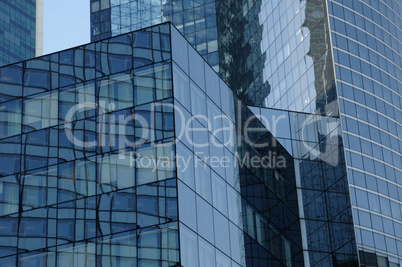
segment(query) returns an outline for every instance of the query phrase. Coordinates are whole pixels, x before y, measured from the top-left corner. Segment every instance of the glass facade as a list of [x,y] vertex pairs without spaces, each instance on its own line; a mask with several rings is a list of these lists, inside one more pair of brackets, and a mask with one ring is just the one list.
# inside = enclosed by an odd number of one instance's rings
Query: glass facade
[[35,50],[36,42],[35,44],[36,32],[36,0],[19,0],[15,1],[5,0],[0,2],[0,66],[6,65],[12,63],[31,58],[35,56]]
[[[217,1],[217,13],[219,38],[220,70],[223,77],[237,93],[250,105],[322,114],[341,118],[342,132],[351,197],[357,241],[360,252],[360,264],[378,266],[401,266],[401,256],[401,145],[401,53],[400,4],[395,1],[335,1],[324,1],[251,1],[241,3],[237,1]],[[336,173],[345,180],[344,171]],[[338,112],[338,98],[340,108]]]
[[[218,76],[180,35],[172,33],[173,47],[178,43],[177,49],[173,49],[173,61],[178,64],[173,66],[175,106],[183,111],[182,118],[197,118],[191,124],[183,125],[184,119],[177,120],[180,116],[176,115],[176,135],[182,129],[196,128],[197,134],[192,136],[195,142],[186,142],[187,138],[182,139],[176,146],[178,156],[194,154],[193,162],[203,162],[190,171],[186,171],[186,178],[182,179],[178,168],[179,179],[183,180],[189,193],[181,195],[179,189],[179,205],[186,201],[187,208],[178,214],[188,217],[188,222],[184,222],[193,235],[190,247],[194,249],[191,260],[187,265],[182,261],[183,266],[213,266],[202,261],[201,243],[198,244],[200,252],[196,254],[196,234],[202,242],[215,240],[215,247],[232,258],[236,267],[240,262],[240,266],[303,266],[303,257],[294,166],[292,157],[283,146],[276,142],[274,137]],[[194,217],[206,217],[211,219],[203,219],[208,225],[212,224],[212,213],[215,224],[214,228],[203,234],[205,228],[198,224],[198,234]],[[192,203],[194,193],[197,201],[206,202],[207,206],[197,204],[195,213]],[[267,165],[253,164],[258,159],[272,160]],[[219,159],[226,159],[229,163],[225,166],[215,163]],[[217,253],[216,258],[217,266],[231,266],[219,262]],[[243,128],[244,124],[249,124],[250,133]],[[282,161],[275,165],[276,157]],[[208,146],[200,146],[203,142]],[[265,157],[270,154],[274,157]],[[197,256],[200,261],[197,265]]]
[[[220,74],[234,91],[256,114],[272,121],[271,117],[279,118],[282,114],[288,123],[287,127],[281,128],[278,138],[294,158],[298,196],[299,213],[303,243],[304,261],[305,266],[322,266],[357,265],[357,253],[354,232],[340,123],[330,36],[329,23],[325,1],[273,1],[217,1],[220,65]],[[274,108],[289,111],[275,111],[266,108]]]
[[358,261],[351,206],[348,188],[347,177],[341,133],[340,119],[336,117],[320,116],[313,114],[263,108],[250,107],[252,111],[271,132],[279,143],[283,145],[294,160],[295,178],[299,209],[299,213],[304,254],[304,266],[356,266]]
[[376,0],[365,1],[328,1],[333,49],[343,131],[354,217],[361,264],[377,266],[402,266],[402,219],[401,215],[402,199],[402,163],[401,159],[402,135],[401,91],[402,87],[401,56],[402,52],[401,37],[401,3],[393,0],[382,1]]
[[[178,183],[176,175],[173,117],[173,109],[167,107],[151,113],[151,104],[157,102],[172,103],[172,68],[169,24],[98,42],[1,68],[1,146],[0,158],[1,183],[0,217],[1,230],[0,266],[40,266],[172,266],[179,263]],[[165,157],[168,164],[163,166],[137,163],[153,157]],[[149,120],[146,129],[139,128],[140,122],[133,118],[134,114],[140,114]],[[135,153],[139,157],[135,163],[130,156]],[[147,129],[148,136],[142,134]]]
[[217,72],[219,63],[215,5],[215,1],[211,0],[200,0],[192,1],[180,0],[158,1],[142,0],[91,0],[91,40],[95,41],[151,26],[168,21],[172,22],[193,46]]
[[[253,148],[245,142],[247,134],[240,132],[245,117],[252,115],[214,71],[171,24],[163,24],[57,53],[0,68],[1,92],[0,183],[1,187],[0,212],[0,266],[11,266],[29,264],[35,266],[181,266],[239,266],[258,264],[267,265],[299,266],[303,264],[303,259],[293,159],[283,146],[265,148],[285,158],[289,163],[286,168],[273,166],[269,169],[249,166],[240,160]],[[252,138],[272,140],[272,135],[255,119],[253,125],[262,129],[264,133]],[[264,150],[254,150],[254,154],[265,154]],[[272,216],[273,209],[282,216]],[[226,165],[215,165],[223,159]],[[254,191],[260,191],[261,195],[257,197]]]
[[[91,0],[91,44],[45,57],[0,68],[0,117],[2,217],[5,226],[1,259],[4,263],[34,259],[56,263],[65,257],[74,262],[83,256],[98,263],[105,261],[131,265],[240,266],[397,266],[402,266],[402,199],[401,26],[401,4],[394,0],[283,0],[216,0],[172,1]],[[249,160],[266,158],[284,160],[285,166],[266,166],[247,164]],[[24,221],[44,222],[37,228],[26,227]],[[127,198],[115,208],[111,207],[121,193]],[[113,214],[122,205],[124,216]],[[146,28],[166,21],[173,23],[150,28]],[[225,158],[225,168],[215,162]],[[113,251],[126,251],[121,256]]]
[[334,82],[334,76],[329,37],[328,20],[324,1],[296,1],[288,0],[284,1],[272,0],[239,2],[234,0],[232,1],[217,1],[220,65],[221,75],[230,86],[234,90],[241,96],[248,105],[330,115],[335,117],[338,112]]

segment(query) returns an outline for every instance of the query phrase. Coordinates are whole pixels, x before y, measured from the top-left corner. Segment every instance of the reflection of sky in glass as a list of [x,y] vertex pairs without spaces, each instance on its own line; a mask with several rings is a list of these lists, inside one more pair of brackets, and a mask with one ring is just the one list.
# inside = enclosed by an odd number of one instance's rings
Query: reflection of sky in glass
[[[263,37],[260,45],[261,51],[266,53],[263,74],[263,82],[268,82],[271,86],[271,92],[265,100],[266,107],[283,108],[288,108],[291,110],[304,111],[312,114],[316,110],[315,103],[311,101],[316,98],[316,92],[313,83],[315,76],[313,68],[313,59],[308,53],[310,46],[310,31],[307,27],[303,26],[305,14],[305,2],[294,1],[294,4],[290,1],[273,1],[263,0],[261,6],[261,10],[259,14],[259,22],[263,29]],[[317,16],[322,18],[322,12]]]

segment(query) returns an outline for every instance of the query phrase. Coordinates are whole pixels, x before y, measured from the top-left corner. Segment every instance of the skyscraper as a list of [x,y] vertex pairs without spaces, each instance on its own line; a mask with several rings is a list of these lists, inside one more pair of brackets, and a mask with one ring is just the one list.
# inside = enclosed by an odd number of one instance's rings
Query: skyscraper
[[[219,74],[247,105],[296,111],[337,117],[342,121],[341,142],[345,150],[347,174],[353,209],[353,217],[361,264],[382,266],[400,264],[402,259],[401,196],[402,189],[401,146],[402,142],[401,111],[401,28],[401,4],[394,0],[340,1],[297,1],[259,0],[243,2],[218,0],[207,3],[215,6],[219,60]],[[197,14],[195,8],[205,2],[192,1],[183,9],[181,1],[158,2],[159,9],[142,9],[143,23],[152,23],[152,19],[171,20],[187,36],[182,24],[193,26],[190,16],[180,15],[181,20],[174,21],[174,11],[165,16],[164,6],[172,6],[175,11],[187,10],[187,14]],[[113,28],[121,28],[121,24],[115,21]],[[108,1],[99,1],[107,5]],[[130,1],[135,5],[138,1]]]
[[38,56],[43,53],[43,0],[19,0],[15,1],[5,0],[0,2],[0,66],[1,66]]
[[[402,123],[401,105],[402,83],[401,58],[402,52],[401,35],[401,3],[393,0],[381,1],[329,1],[330,23],[338,92],[350,185],[358,245],[361,252],[360,257],[362,264],[384,266],[388,260],[391,266],[400,266],[402,259],[402,218],[401,214],[402,196],[402,164],[401,160],[402,144]],[[377,264],[375,260],[375,253],[377,257]]]
[[289,0],[221,1],[159,1],[91,0],[92,43],[62,52],[0,68],[0,173],[1,195],[0,262],[2,266],[29,265],[186,266],[349,266],[401,266],[401,93],[400,5],[394,1],[293,1]]
[[[0,100],[0,186],[0,266],[28,265],[39,266],[229,266],[268,265],[299,266],[303,264],[303,251],[293,157],[279,142],[258,148],[253,145],[275,139],[238,98],[173,26],[166,23],[60,52],[2,67],[0,73],[9,78],[0,85],[9,89],[2,92]],[[274,154],[272,162],[265,167],[266,162],[254,163],[268,153]],[[245,131],[242,126],[247,121],[260,131]],[[32,73],[39,79],[29,79]]]
[[139,29],[168,21],[172,22],[176,27],[197,50],[214,69],[218,72],[218,48],[215,1],[211,0],[191,1],[182,0],[166,1],[158,0],[154,1],[144,0],[135,1],[131,0],[113,1],[115,0],[91,0],[91,40],[94,41]]

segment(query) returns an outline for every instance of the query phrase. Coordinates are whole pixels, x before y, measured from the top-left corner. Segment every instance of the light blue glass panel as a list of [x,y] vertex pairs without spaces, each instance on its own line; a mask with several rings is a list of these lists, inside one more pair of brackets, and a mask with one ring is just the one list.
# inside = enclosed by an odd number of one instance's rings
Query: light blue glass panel
[[196,234],[185,226],[181,224],[180,227],[180,243],[181,251],[180,249],[181,255],[182,265],[185,266],[197,266],[198,264],[198,238]]
[[[99,85],[99,105],[104,108],[108,111],[118,110],[130,107],[132,107],[134,99],[133,98],[133,77],[129,74],[116,74],[105,80],[102,80]],[[148,90],[152,93],[154,85],[152,82],[152,78],[148,78],[142,77],[144,81],[142,86],[149,88]],[[149,102],[153,100],[152,97]],[[141,79],[138,76],[137,79]]]
[[213,171],[211,171],[212,189],[213,202],[213,206],[226,216],[228,215],[228,207],[227,209],[228,204],[226,190],[226,184],[224,180],[220,177]]
[[179,209],[179,213],[180,221],[187,225],[187,226],[195,231],[197,230],[197,220],[196,211],[197,213],[196,207],[196,203],[195,192],[181,182],[179,182],[178,185]]
[[213,246],[201,238],[199,238],[198,241],[199,241],[198,246],[199,244],[199,266],[208,266],[215,267],[215,250]]
[[230,256],[230,244],[229,240],[230,236],[229,229],[229,220],[216,210],[214,208],[214,220],[215,242],[215,246],[226,254]]
[[231,251],[232,259],[239,263],[245,264],[243,263],[245,255],[243,254],[244,240],[243,231],[232,223],[229,223],[230,227],[230,235]]
[[135,185],[135,171],[133,163],[133,156],[128,153],[121,153],[123,154],[110,155],[106,155],[98,158],[98,175],[99,183],[104,193],[105,192],[114,191],[120,189],[127,188],[131,187]]
[[214,228],[210,226],[212,226],[214,222],[213,219],[213,207],[202,198],[198,196],[197,197],[196,201],[197,203],[197,216],[198,234],[204,238],[209,242],[213,244],[214,244]]
[[196,192],[207,201],[212,204],[212,196],[211,181],[210,168],[204,164],[198,157],[195,167],[195,174]]
[[188,76],[175,64],[174,63],[173,70],[173,80],[174,92],[174,96],[187,110],[191,111],[190,89],[190,80]]
[[175,62],[187,73],[189,73],[189,63],[188,48],[187,46],[188,44],[184,37],[173,27],[171,27],[172,52],[172,57]]

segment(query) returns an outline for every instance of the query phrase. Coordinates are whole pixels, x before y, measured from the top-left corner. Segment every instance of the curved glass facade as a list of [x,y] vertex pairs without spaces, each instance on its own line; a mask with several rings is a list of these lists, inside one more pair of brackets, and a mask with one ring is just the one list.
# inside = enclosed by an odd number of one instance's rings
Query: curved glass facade
[[217,1],[220,65],[222,76],[239,95],[244,95],[245,102],[249,105],[331,115],[335,116],[338,112],[334,82],[334,76],[329,37],[329,33],[325,2],[321,1],[296,1],[288,0],[284,1],[272,0],[249,1],[242,4],[238,1]]
[[336,0],[328,2],[338,91],[339,95],[346,154],[356,233],[360,254],[360,260],[362,264],[382,266],[387,262],[392,266],[400,266],[402,262],[402,218],[401,214],[402,202],[402,164],[401,160],[402,144],[402,115],[401,110],[402,76],[402,59],[401,2],[392,0],[380,0],[346,1]]

